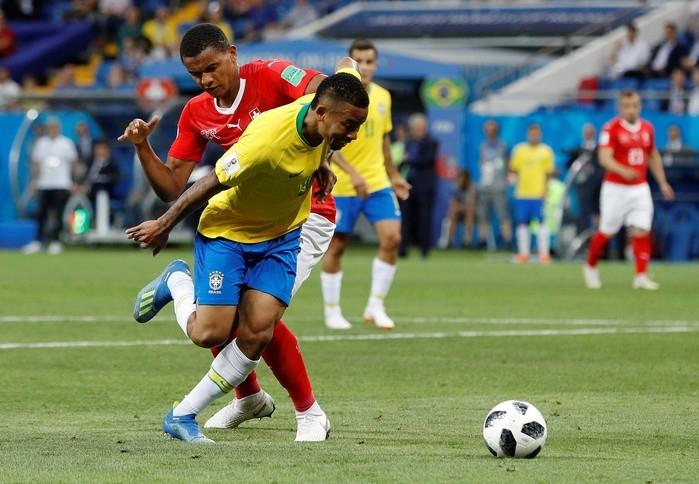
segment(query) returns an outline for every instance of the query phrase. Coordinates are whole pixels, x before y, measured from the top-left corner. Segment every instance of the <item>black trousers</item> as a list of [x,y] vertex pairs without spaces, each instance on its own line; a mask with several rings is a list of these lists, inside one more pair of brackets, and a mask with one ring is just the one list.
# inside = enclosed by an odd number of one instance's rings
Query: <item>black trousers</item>
[[404,256],[412,242],[418,244],[421,250],[422,256],[428,256],[431,246],[432,215],[435,195],[435,185],[432,183],[414,183],[407,201],[402,202],[402,229],[401,244],[399,250],[400,255]]
[[[59,236],[63,228],[63,213],[70,194],[68,190],[56,189],[51,189],[47,190],[39,190],[38,195],[38,205],[37,220],[38,224],[37,239],[43,242],[50,242],[59,240]],[[55,223],[51,227],[50,233],[45,233],[50,222],[52,215],[55,219]]]

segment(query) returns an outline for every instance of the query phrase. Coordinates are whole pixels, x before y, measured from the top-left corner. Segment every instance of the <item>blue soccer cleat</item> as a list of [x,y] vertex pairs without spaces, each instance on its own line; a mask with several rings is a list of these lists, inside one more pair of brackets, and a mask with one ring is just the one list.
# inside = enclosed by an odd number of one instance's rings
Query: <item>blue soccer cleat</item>
[[188,264],[182,260],[178,259],[171,261],[161,274],[142,289],[137,295],[133,312],[133,316],[136,321],[140,323],[145,323],[149,321],[168,303],[173,299],[167,285],[167,281],[171,274],[175,272],[184,272],[189,275],[190,272]]
[[195,444],[212,444],[216,442],[203,435],[195,419],[196,415],[192,414],[174,417],[173,413],[173,409],[170,409],[163,422],[163,432],[167,435],[173,438]]

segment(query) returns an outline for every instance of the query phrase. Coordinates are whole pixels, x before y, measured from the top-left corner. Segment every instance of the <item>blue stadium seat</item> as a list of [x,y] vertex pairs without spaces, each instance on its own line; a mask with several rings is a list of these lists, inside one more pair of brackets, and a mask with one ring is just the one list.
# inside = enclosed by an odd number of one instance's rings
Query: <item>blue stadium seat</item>
[[665,259],[678,262],[689,260],[696,245],[695,239],[699,238],[699,213],[693,204],[685,203],[675,205],[667,214],[667,223],[672,229],[668,231],[664,242],[665,248]]

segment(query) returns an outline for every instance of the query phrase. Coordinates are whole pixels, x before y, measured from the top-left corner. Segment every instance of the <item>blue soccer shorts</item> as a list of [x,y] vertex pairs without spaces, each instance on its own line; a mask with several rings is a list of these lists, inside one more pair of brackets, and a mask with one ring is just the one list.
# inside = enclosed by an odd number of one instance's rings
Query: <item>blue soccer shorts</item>
[[211,239],[197,233],[194,243],[195,264],[194,279],[196,300],[199,305],[213,305],[238,306],[241,294],[247,287],[272,295],[286,305],[290,302],[296,273],[297,259],[300,248],[300,228],[274,239],[258,243],[240,243],[221,238]]
[[516,224],[527,224],[535,220],[540,222],[543,221],[543,199],[515,199],[514,208]]
[[388,220],[401,220],[401,211],[396,197],[392,188],[386,188],[369,194],[367,198],[363,199],[357,196],[344,197],[336,195],[335,200],[337,211],[335,233],[349,233],[353,232],[356,222],[360,214],[364,213],[368,220],[372,225],[379,221]]

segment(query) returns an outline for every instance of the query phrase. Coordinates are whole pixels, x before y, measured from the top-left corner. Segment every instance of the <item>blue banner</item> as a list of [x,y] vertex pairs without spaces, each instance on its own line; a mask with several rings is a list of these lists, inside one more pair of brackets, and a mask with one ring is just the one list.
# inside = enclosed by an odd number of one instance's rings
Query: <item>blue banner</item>
[[387,7],[377,7],[370,4],[364,4],[361,10],[328,26],[318,33],[323,36],[334,38],[366,37],[371,38],[407,38],[424,36],[437,37],[473,37],[522,35],[557,36],[570,34],[588,25],[600,24],[615,27],[623,24],[645,12],[645,8],[567,6],[563,7],[502,7],[498,8],[454,7],[411,8],[409,4]]

